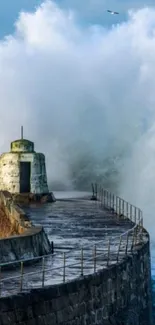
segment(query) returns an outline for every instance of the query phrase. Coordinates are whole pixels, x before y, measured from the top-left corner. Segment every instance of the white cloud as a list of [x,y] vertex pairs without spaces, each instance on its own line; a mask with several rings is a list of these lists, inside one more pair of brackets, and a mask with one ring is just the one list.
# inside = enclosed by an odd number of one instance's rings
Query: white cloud
[[[127,22],[107,30],[100,26],[80,27],[76,21],[73,12],[60,9],[54,2],[46,2],[34,13],[22,13],[16,24],[16,33],[0,43],[0,147],[2,151],[7,150],[10,141],[19,136],[20,132],[20,125],[24,125],[25,136],[35,141],[37,150],[45,151],[48,162],[48,172],[51,182],[63,183],[67,186],[89,184],[95,177],[107,179],[108,184],[116,182],[123,193],[127,198],[136,199],[137,204],[143,203],[154,190],[154,146],[148,143],[154,143],[155,83],[155,10],[146,8],[130,14]],[[120,173],[118,179],[116,171]]]

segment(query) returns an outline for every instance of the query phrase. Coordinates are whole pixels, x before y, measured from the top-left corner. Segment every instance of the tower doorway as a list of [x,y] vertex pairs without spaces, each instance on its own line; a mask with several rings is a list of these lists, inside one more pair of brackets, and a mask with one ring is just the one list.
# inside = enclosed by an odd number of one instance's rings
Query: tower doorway
[[20,162],[20,193],[30,193],[30,186],[31,188],[30,184],[31,168],[31,163],[29,162]]

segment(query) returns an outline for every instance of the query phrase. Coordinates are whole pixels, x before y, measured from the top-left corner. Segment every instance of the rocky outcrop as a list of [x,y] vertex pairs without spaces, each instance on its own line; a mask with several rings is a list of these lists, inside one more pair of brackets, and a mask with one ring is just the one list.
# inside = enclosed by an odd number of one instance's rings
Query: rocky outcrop
[[0,263],[7,263],[24,259],[29,259],[40,256],[48,254],[51,250],[51,246],[47,236],[42,227],[35,227],[32,223],[28,218],[24,211],[16,204],[14,202],[12,195],[8,192],[4,191],[0,191],[0,218],[3,213],[3,221],[5,217],[6,219],[10,224],[10,229],[12,229],[12,236],[6,237],[1,231],[0,248]]
[[[9,220],[10,224],[12,228],[16,234],[23,234],[27,229],[32,227],[32,223],[29,220],[25,213],[18,205],[14,203],[12,195],[9,192],[5,191],[0,191],[0,217],[5,215],[6,219]],[[1,237],[3,237],[3,234],[1,234]]]

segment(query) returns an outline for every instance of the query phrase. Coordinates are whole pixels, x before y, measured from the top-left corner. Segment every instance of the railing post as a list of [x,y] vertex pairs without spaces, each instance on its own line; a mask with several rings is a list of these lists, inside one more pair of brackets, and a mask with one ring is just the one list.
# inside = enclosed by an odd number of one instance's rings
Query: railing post
[[122,238],[122,236],[120,236],[120,240],[118,248],[117,259],[117,263],[119,260],[119,254],[121,246]]
[[139,208],[138,210],[138,216],[139,226],[141,227],[142,226],[142,222],[141,213],[139,212],[141,212]]
[[117,200],[118,202],[118,197],[116,195],[116,214],[118,214],[118,203]]
[[93,258],[94,256],[94,274],[96,271],[96,243],[94,246]]
[[119,216],[121,213],[121,200],[119,196]]
[[66,255],[64,251],[63,258],[63,281],[65,284],[66,274]]
[[92,194],[93,198],[95,195],[94,184],[92,182],[92,188],[93,196]]
[[125,253],[127,256],[128,250],[128,246],[129,236],[129,232],[127,232],[127,238],[126,245],[126,249]]
[[131,252],[133,250],[134,244],[134,240],[135,232],[135,228],[133,231],[132,241],[131,246]]
[[139,226],[142,227],[142,220],[143,219],[139,218]]
[[113,193],[112,198],[112,202],[113,214],[115,211],[115,197]]
[[108,251],[107,262],[107,266],[109,266],[110,256],[110,238],[108,241]]
[[122,214],[124,218],[124,200],[122,200]]
[[83,246],[81,249],[81,276],[83,276]]
[[111,210],[111,198],[112,196],[110,191],[109,194],[109,206]]
[[130,203],[130,219],[132,222],[132,205]]
[[116,196],[116,211],[118,217],[119,215],[119,198],[120,197]]
[[107,190],[107,207],[109,207],[109,192]]
[[99,199],[101,204],[101,199],[102,195],[101,197],[102,193],[101,185],[100,184],[99,191]]
[[137,222],[136,210],[137,210],[135,206],[134,211],[134,219],[135,225]]
[[106,200],[107,204],[106,202],[106,207],[108,207],[108,197],[109,199],[108,191],[106,191]]
[[129,205],[127,201],[126,203],[126,215],[127,213],[126,217],[128,218],[129,214],[129,210],[128,212],[129,208],[128,210]]
[[97,183],[95,183],[95,188],[96,198],[96,200],[98,196],[97,189]]
[[45,271],[45,259],[46,258],[42,257],[42,287],[44,287]]
[[105,207],[107,207],[107,190],[105,190]]
[[101,186],[100,187],[100,205],[102,208],[103,195],[103,190]]
[[141,224],[141,239],[143,242],[143,234],[144,236],[143,227],[143,216],[141,210],[139,209],[140,216]]
[[141,226],[143,229],[143,216],[141,216]]
[[101,201],[101,205],[103,206],[103,200],[104,192],[102,187]]
[[54,254],[54,244],[52,240],[51,245],[51,253]]
[[111,191],[109,194],[109,198],[110,204],[109,205],[111,210]]
[[138,226],[136,227],[135,240],[135,246],[137,244],[137,240],[138,230]]
[[143,242],[143,229],[144,228],[140,227],[139,236],[139,241],[142,242]]
[[103,202],[105,208],[106,202],[106,190],[104,190],[103,193]]
[[23,285],[23,262],[21,262],[21,270],[20,283],[20,293],[22,291]]

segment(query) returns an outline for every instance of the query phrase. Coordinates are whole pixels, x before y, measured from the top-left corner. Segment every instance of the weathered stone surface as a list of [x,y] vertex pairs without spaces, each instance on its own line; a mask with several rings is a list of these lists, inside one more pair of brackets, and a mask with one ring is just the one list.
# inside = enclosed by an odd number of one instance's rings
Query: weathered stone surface
[[11,311],[7,312],[3,314],[3,318],[2,321],[4,325],[11,325],[15,323],[16,323],[17,319],[16,320],[16,316],[14,312],[15,311]]

